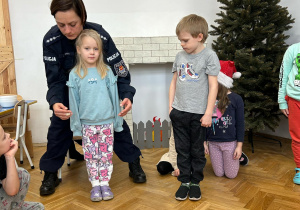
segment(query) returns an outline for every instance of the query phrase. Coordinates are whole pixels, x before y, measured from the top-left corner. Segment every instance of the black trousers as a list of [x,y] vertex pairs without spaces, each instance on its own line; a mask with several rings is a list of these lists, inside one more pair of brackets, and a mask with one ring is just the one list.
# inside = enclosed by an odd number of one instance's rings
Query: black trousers
[[197,114],[180,111],[173,108],[170,114],[170,118],[172,122],[173,130],[174,134],[175,146],[177,154],[177,164],[180,171],[180,175],[178,176],[178,180],[183,183],[187,183],[191,182],[197,184],[204,179],[203,171],[206,161],[203,142],[204,143],[206,129],[203,127],[201,125],[200,119],[202,118],[203,114]]
[[[73,138],[73,134],[70,128],[70,120],[62,120],[54,114],[51,118],[51,123],[49,128],[47,137],[48,141],[47,146],[47,150],[41,158],[40,161],[40,169],[44,171],[51,172],[56,172],[63,164],[65,160],[65,157],[70,146],[74,146]],[[139,148],[133,144],[132,137],[128,126],[125,120],[123,122],[123,132],[114,132],[114,152],[122,161],[127,162],[132,162],[140,156],[141,152]]]

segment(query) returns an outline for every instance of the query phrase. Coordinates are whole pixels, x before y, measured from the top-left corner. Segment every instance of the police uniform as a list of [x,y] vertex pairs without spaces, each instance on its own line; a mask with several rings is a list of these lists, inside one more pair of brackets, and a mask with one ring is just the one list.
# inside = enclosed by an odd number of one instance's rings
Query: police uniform
[[[76,65],[76,53],[75,40],[69,40],[62,34],[57,26],[53,26],[47,33],[43,40],[43,58],[45,66],[48,88],[47,96],[46,97],[51,109],[55,103],[62,103],[67,107],[69,106],[68,87],[65,85],[68,80],[69,71]],[[72,142],[73,134],[70,128],[70,120],[62,120],[53,113],[52,117],[50,118],[51,122],[48,132],[47,139],[48,139],[47,150],[40,160],[40,169],[44,171],[55,172],[64,164],[65,156]],[[118,89],[120,99],[129,98],[133,103],[133,97],[135,93],[135,88],[130,85],[130,74],[118,50],[109,34],[98,24],[86,22],[82,29],[93,29],[99,33],[103,42],[104,61],[111,67],[115,75],[118,75]],[[132,139],[129,128],[125,120],[123,122],[123,131],[114,133],[115,140],[114,145],[114,151],[121,160],[125,162],[132,162],[138,158],[141,154],[140,149],[134,145]]]

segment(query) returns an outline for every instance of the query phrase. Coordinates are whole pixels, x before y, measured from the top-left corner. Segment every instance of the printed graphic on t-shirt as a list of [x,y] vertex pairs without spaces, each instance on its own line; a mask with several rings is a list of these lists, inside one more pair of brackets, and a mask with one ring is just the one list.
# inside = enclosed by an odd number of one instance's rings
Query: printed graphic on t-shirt
[[296,65],[298,69],[298,73],[299,74],[295,75],[294,85],[298,87],[300,87],[300,53],[298,53],[295,59],[295,65]]
[[228,115],[228,114],[225,116],[222,115],[221,111],[217,108],[218,100],[217,100],[215,104],[215,106],[213,112],[213,121],[212,119],[213,126],[218,126],[219,129],[223,129],[222,133],[226,133],[226,129],[227,129],[229,125],[232,125],[232,116]]
[[178,72],[178,76],[181,81],[185,81],[190,82],[197,81],[199,77],[199,73],[198,75],[193,69],[193,64],[187,63],[184,63],[180,64],[179,68],[177,72]]
[[97,78],[89,78],[88,81],[89,84],[97,84]]

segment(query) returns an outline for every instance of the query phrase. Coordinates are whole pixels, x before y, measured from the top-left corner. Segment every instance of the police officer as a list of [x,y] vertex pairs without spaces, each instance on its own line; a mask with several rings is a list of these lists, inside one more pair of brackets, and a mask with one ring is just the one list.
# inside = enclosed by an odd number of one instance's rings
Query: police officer
[[[131,109],[135,88],[130,85],[130,74],[121,56],[109,34],[98,24],[86,22],[87,16],[84,4],[81,0],[52,0],[50,7],[51,13],[56,20],[57,24],[50,29],[44,37],[43,42],[43,58],[45,66],[48,88],[47,96],[46,97],[50,107],[53,111],[47,137],[48,141],[47,146],[47,150],[40,160],[40,167],[45,173],[40,190],[40,195],[49,195],[55,192],[55,188],[59,183],[57,172],[64,162],[66,153],[70,148],[71,158],[78,159],[82,159],[82,156],[75,149],[74,143],[72,139],[73,135],[70,129],[70,117],[72,113],[68,108],[68,89],[66,85],[68,78],[69,70],[75,66],[75,59],[76,53],[75,40],[83,29],[94,29],[99,33],[103,42],[104,59],[118,77],[118,89],[119,95],[122,100],[122,105],[126,108],[118,115],[123,116]],[[132,177],[134,182],[139,183],[146,182],[146,176],[140,164],[140,157],[141,153],[138,147],[133,144],[129,128],[125,120],[123,122],[123,131],[114,133],[115,138],[114,147],[114,151],[121,160],[129,163],[129,176]]]

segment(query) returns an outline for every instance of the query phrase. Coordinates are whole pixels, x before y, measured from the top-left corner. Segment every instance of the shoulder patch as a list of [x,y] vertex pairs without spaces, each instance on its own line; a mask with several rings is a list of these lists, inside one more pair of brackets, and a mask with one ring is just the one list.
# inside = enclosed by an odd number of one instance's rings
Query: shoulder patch
[[123,60],[121,60],[121,61],[115,64],[114,65],[114,69],[118,76],[122,77],[126,77],[128,73],[128,70]]

